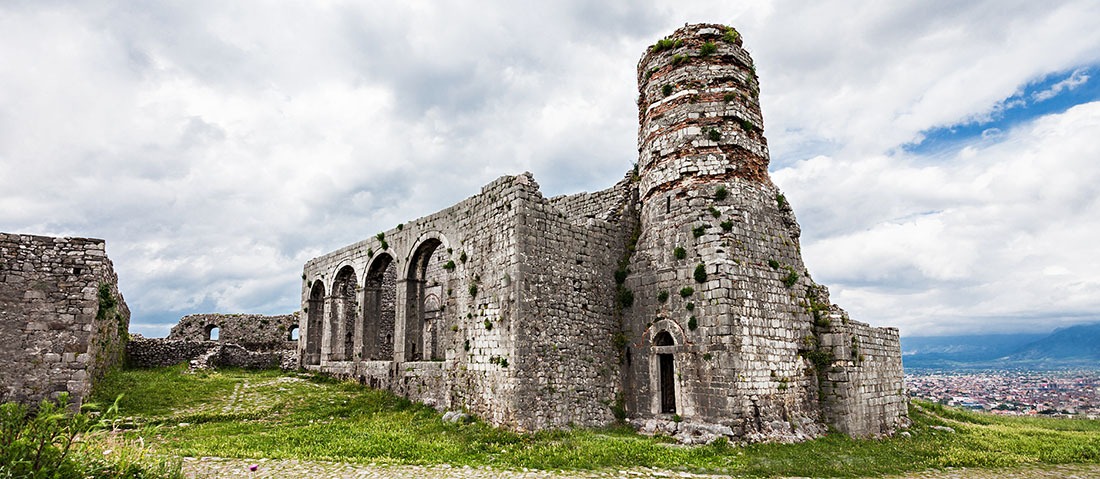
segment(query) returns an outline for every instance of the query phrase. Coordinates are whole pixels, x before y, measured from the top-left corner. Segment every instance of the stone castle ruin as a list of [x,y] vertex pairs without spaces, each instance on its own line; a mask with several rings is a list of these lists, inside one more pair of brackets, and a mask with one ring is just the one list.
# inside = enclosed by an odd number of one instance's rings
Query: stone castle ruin
[[531,174],[501,177],[461,203],[306,262],[301,279],[301,311],[290,315],[192,315],[183,318],[166,339],[126,338],[129,316],[102,240],[0,234],[0,401],[32,402],[68,391],[79,400],[89,392],[92,381],[121,360],[123,349],[131,366],[157,366],[189,361],[193,367],[239,366],[301,368],[360,381],[445,410],[464,410],[497,425],[524,431],[629,421],[645,433],[664,433],[695,444],[726,436],[737,441],[789,441],[821,436],[829,427],[859,437],[888,435],[907,422],[898,331],[856,322],[830,301],[827,288],[814,282],[800,257],[799,228],[790,204],[770,179],[755,70],[737,32],[723,25],[688,25],[647,49],[638,66],[640,127],[637,166],[615,185],[603,191],[545,198]]
[[111,368],[121,363],[131,314],[117,287],[117,276],[106,254],[104,240],[84,238],[60,238],[0,233],[0,402],[12,401],[30,403],[68,393],[77,405],[90,393],[92,382]]
[[888,435],[906,421],[898,331],[856,322],[829,300],[828,290],[812,280],[799,251],[800,230],[788,201],[770,180],[755,68],[736,31],[723,25],[688,25],[649,48],[639,63],[639,154],[636,169],[606,191],[545,198],[530,174],[503,177],[483,187],[481,192],[455,205],[307,262],[302,276],[299,357],[301,368],[355,379],[443,409],[466,410],[497,425],[528,431],[573,425],[596,426],[625,418],[645,432],[665,432],[687,442],[704,442],[723,435],[738,440],[798,440],[822,435],[829,426],[854,436]]

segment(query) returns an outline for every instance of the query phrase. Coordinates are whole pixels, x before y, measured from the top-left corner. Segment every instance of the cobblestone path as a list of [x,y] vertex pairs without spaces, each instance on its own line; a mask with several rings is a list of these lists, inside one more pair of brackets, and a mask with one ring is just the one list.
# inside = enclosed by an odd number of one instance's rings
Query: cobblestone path
[[[482,468],[441,466],[375,466],[333,462],[265,459],[184,458],[183,469],[186,477],[195,479],[234,478],[272,479],[277,478],[359,478],[392,479],[414,478],[429,479],[466,479],[479,478],[502,479],[630,479],[653,478],[721,479],[735,476],[715,476],[647,469],[565,472],[527,470],[505,471]],[[1088,479],[1100,477],[1100,464],[1087,465],[1066,465],[1011,469],[959,469],[924,472],[901,476],[887,476],[892,479]]]

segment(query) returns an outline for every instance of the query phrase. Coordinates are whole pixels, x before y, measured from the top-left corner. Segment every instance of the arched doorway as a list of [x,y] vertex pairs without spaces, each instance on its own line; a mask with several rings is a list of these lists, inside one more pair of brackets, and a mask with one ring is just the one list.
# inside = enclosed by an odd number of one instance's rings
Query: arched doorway
[[302,360],[303,364],[310,365],[320,365],[323,328],[325,288],[321,280],[316,280],[310,290],[309,298],[307,302],[306,321],[306,344]]
[[447,263],[449,259],[440,239],[428,238],[421,243],[412,256],[408,271],[406,300],[405,359],[409,361],[444,359],[443,335],[446,330],[443,315],[444,305],[443,300],[449,277]]
[[[668,414],[676,414],[675,382],[674,359],[672,352],[658,350],[657,358],[658,364],[658,385],[660,400],[660,412]],[[671,346],[675,345],[672,335],[667,331],[662,331],[655,336],[653,341],[654,347]]]
[[374,257],[369,267],[365,282],[363,308],[362,358],[366,360],[393,360],[396,310],[396,293],[397,271],[393,257],[387,253],[382,253]]
[[347,361],[353,359],[354,349],[354,331],[357,317],[360,309],[358,303],[358,287],[354,269],[350,266],[345,266],[338,271],[334,281],[331,299],[331,315],[330,319],[332,326],[330,330],[331,360],[338,361]]

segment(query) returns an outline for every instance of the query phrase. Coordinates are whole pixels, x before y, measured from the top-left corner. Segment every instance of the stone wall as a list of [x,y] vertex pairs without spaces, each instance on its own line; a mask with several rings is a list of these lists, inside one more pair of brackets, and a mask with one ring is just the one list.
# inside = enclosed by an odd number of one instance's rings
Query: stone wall
[[603,191],[525,203],[518,231],[521,240],[522,320],[516,346],[518,388],[515,394],[520,403],[532,405],[523,423],[525,429],[536,430],[570,425],[593,426],[608,424],[615,419],[612,408],[622,393],[619,379],[619,357],[614,347],[615,338],[621,327],[615,308],[616,287],[614,272],[636,227],[634,205],[636,184],[629,177],[615,186]]
[[249,369],[296,369],[298,365],[296,349],[268,350],[252,350],[235,343],[212,341],[203,341],[199,342],[167,338],[145,338],[135,334],[126,346],[127,366],[133,368],[146,368],[171,366],[187,362],[192,369],[205,369],[221,367],[233,367]]
[[216,327],[218,331],[217,341],[223,343],[234,343],[251,350],[269,350],[297,349],[297,339],[291,339],[299,327],[298,312],[286,315],[269,316],[254,314],[195,314],[184,316],[171,330],[168,339],[197,342],[210,340],[211,330]]
[[67,391],[78,405],[90,391],[94,380],[121,361],[130,315],[129,310],[117,288],[117,276],[106,254],[104,240],[83,238],[60,238],[0,233],[0,401],[35,402]]

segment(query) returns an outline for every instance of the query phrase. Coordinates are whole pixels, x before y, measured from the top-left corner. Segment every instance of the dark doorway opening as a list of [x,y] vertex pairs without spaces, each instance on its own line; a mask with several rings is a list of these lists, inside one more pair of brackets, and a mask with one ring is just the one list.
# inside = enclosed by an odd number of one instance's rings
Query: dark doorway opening
[[658,354],[660,377],[661,413],[676,413],[676,407],[673,358],[672,354]]

